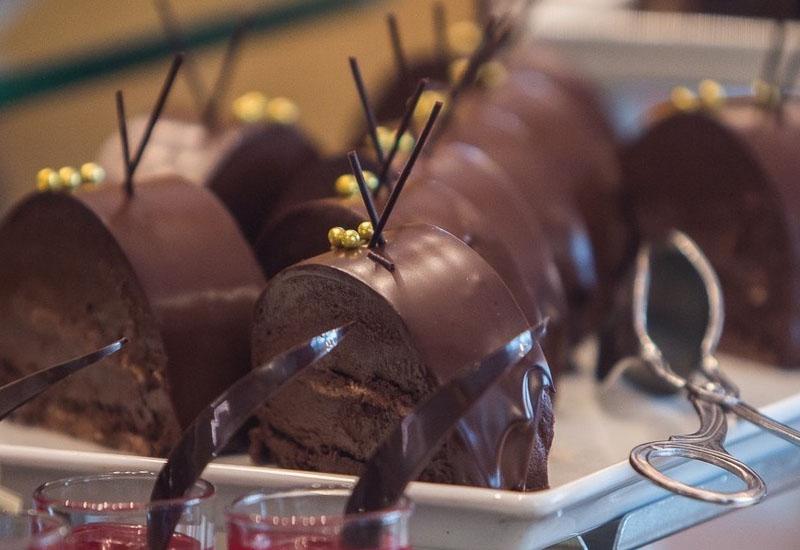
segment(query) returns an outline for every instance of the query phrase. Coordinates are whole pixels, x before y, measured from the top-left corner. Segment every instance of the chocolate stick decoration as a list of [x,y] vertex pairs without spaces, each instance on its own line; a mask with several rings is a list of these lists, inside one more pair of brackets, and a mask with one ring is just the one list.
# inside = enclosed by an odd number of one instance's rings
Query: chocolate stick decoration
[[355,57],[350,57],[349,61],[351,69],[366,119],[369,133],[376,155],[377,162],[380,167],[384,162],[384,154],[378,137],[376,120],[369,100],[364,82],[357,61]]
[[[166,35],[174,54],[177,55],[187,51],[187,44],[176,16],[171,8],[170,0],[153,0],[154,6],[156,10],[163,29]],[[206,89],[200,76],[200,73],[193,61],[188,59],[186,73],[190,91],[197,108],[197,113],[204,113],[206,106]]]
[[430,81],[426,78],[422,78],[419,82],[415,91],[408,101],[399,125],[396,131],[394,141],[390,150],[381,168],[378,178],[379,182],[388,182],[387,177],[393,161],[399,149],[399,146],[403,136],[410,126],[417,105],[422,94]]
[[[276,356],[237,380],[196,416],[191,425],[184,430],[159,473],[151,493],[151,502],[176,499],[185,496],[200,476],[210,461],[217,457],[239,430],[263,403],[267,401],[279,388],[336,348],[352,327],[352,322],[317,335],[302,343]],[[155,507],[148,515],[148,550],[162,550],[167,548],[182,511],[167,507]]]
[[126,177],[125,186],[126,194],[130,197],[134,195],[133,175],[142,157],[156,123],[162,112],[178,71],[183,61],[183,56],[179,54],[175,56],[169,70],[149,119],[135,155],[131,160],[130,155],[127,128],[125,120],[124,100],[121,91],[117,91],[117,109],[124,155],[126,162]]
[[450,51],[447,33],[446,10],[444,2],[440,0],[433,4],[432,12],[433,28],[434,32],[435,48],[438,60],[442,65],[446,64],[450,56]]
[[441,110],[443,105],[441,101],[437,101],[432,109],[425,126],[388,199],[378,223],[374,228],[373,236],[369,243],[368,247],[373,248],[379,243],[382,237],[382,232],[390,216],[398,198],[413,168],[416,161],[430,134],[434,124]]
[[[502,376],[526,357],[538,344],[545,331],[546,322],[524,331],[474,364],[467,367],[418,406],[398,424],[380,444],[366,463],[345,507],[345,515],[374,512],[395,506],[403,495],[408,484],[419,476],[444,440],[457,424]],[[345,548],[375,548],[379,547],[380,527],[365,520],[348,523],[342,533],[342,542]],[[547,366],[537,364],[542,380],[542,387],[552,387],[552,378]]]
[[116,106],[122,153],[123,155],[123,161],[125,168],[125,176],[124,186],[127,197],[132,197],[134,193],[132,178],[130,153],[125,110],[122,90],[117,90],[115,95],[116,99]]
[[352,172],[357,182],[364,204],[373,227],[377,226],[378,220],[377,212],[370,192],[365,181],[361,164],[360,163],[357,152],[354,150],[348,153],[348,159],[350,163]]
[[227,91],[234,62],[238,56],[244,36],[249,27],[251,20],[243,17],[239,19],[227,44],[226,49],[218,75],[201,117],[201,119],[206,126],[210,128],[217,128],[219,125],[219,106],[223,97]]
[[410,76],[410,72],[408,64],[402,44],[399,28],[395,13],[390,13],[386,15],[391,45],[396,65],[401,81],[406,81]]

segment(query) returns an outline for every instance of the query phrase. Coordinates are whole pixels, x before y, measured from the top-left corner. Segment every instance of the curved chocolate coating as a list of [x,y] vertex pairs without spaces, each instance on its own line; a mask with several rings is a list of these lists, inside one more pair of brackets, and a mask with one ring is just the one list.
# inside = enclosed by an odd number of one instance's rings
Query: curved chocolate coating
[[[246,370],[249,364],[248,334],[253,305],[265,282],[251,251],[229,214],[209,191],[174,176],[147,181],[136,185],[135,196],[128,198],[119,186],[106,186],[53,199],[45,195],[31,197],[25,207],[35,212],[37,204],[55,201],[80,204],[82,218],[90,218],[96,231],[101,231],[114,243],[129,269],[124,283],[141,287],[141,306],[158,328],[155,332],[165,355],[165,377],[177,419],[183,425],[187,425],[200,409]],[[17,231],[36,231],[34,227],[21,226]],[[48,250],[47,240],[36,245]],[[11,246],[7,253],[13,255],[15,249]]]
[[530,323],[535,324],[545,316],[551,318],[543,345],[555,376],[567,362],[567,337],[568,311],[564,292],[551,249],[542,229],[527,206],[519,201],[516,188],[503,171],[484,153],[476,147],[462,143],[447,143],[436,149],[433,155],[420,161],[393,214],[392,224],[415,222],[430,223],[442,228],[463,240],[497,271],[511,291]]
[[[338,177],[342,175],[352,174],[352,170],[346,153],[325,158],[306,165],[295,173],[288,183],[280,198],[273,207],[269,215],[263,219],[260,234],[267,227],[284,217],[286,211],[291,209],[304,202],[327,198],[336,198],[335,183]],[[376,174],[380,171],[374,161],[361,154],[360,159],[363,170]]]
[[[316,148],[302,132],[292,125],[270,124],[254,124],[230,126],[211,131],[200,123],[187,120],[162,117],[156,125],[137,169],[137,177],[141,179],[172,174],[180,175],[194,184],[211,188],[232,214],[249,241],[253,241],[274,204],[289,188],[288,183],[296,172],[310,163],[316,163],[319,158]],[[124,168],[118,135],[112,136],[102,145],[97,161],[106,169],[109,181],[116,182],[124,181]],[[131,144],[138,144],[146,125],[146,117],[137,117],[128,125]]]
[[800,318],[800,287],[797,283],[797,259],[800,255],[800,233],[797,226],[800,198],[797,191],[800,163],[796,145],[800,139],[800,102],[787,100],[781,117],[756,105],[751,98],[730,100],[717,112],[678,113],[663,119],[647,130],[629,149],[624,157],[624,188],[629,218],[640,238],[658,237],[671,227],[684,231],[704,250],[719,276],[726,302],[726,329],[721,342],[723,349],[787,367],[800,366],[800,336],[793,328]]
[[586,228],[563,180],[563,176],[552,158],[545,157],[532,143],[529,130],[519,117],[496,106],[486,104],[475,95],[465,96],[452,116],[449,126],[440,138],[442,143],[453,141],[468,143],[480,148],[507,173],[517,188],[519,197],[535,212],[549,240],[564,287],[572,316],[572,335],[575,341],[589,332],[591,325],[591,302],[597,287],[597,276],[591,243]]
[[254,246],[257,259],[269,279],[285,268],[302,260],[321,254],[330,248],[326,233],[330,228],[338,226],[354,230],[361,222],[369,219],[360,196],[345,199],[341,198],[328,198],[312,200],[300,203],[279,212],[263,229]]
[[[255,444],[265,443],[280,465],[356,473],[381,437],[413,406],[465,366],[483,357],[527,325],[527,321],[497,273],[461,241],[441,229],[421,224],[413,224],[386,231],[380,252],[396,264],[393,273],[368,258],[366,248],[349,251],[331,251],[284,270],[271,280],[258,302],[253,330],[253,364],[317,329],[317,325],[356,321],[346,341],[318,364],[317,368],[290,384],[258,414],[263,428],[255,434]],[[538,374],[533,376],[530,362],[516,366],[470,413],[421,477],[434,481],[519,490],[546,488],[546,457],[552,437],[551,402]],[[545,361],[540,349],[530,360]],[[376,395],[389,402],[372,402]],[[363,407],[359,415],[351,407]]]
[[[484,95],[485,100],[519,116],[528,129],[528,134],[533,147],[552,163],[549,179],[555,191],[574,203],[583,219],[592,242],[598,278],[601,284],[601,291],[606,292],[621,271],[623,264],[630,252],[626,245],[629,239],[621,219],[620,162],[614,137],[599,105],[591,105],[587,108],[585,93],[570,93],[569,88],[534,68],[525,67],[510,71],[507,82]],[[600,299],[604,303],[609,296],[601,294]]]

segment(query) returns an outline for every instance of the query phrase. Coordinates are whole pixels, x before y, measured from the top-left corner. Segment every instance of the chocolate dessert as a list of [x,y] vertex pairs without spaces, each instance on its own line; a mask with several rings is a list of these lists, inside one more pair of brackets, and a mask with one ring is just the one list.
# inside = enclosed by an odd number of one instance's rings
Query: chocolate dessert
[[[518,201],[516,188],[501,169],[486,154],[474,147],[459,142],[439,147],[432,156],[421,159],[393,216],[394,223],[427,222],[442,228],[463,240],[498,272],[510,289],[529,321],[535,323],[547,316],[551,321],[543,345],[555,374],[560,373],[567,361],[568,311],[561,280],[553,260],[551,247],[537,221],[528,208]],[[298,204],[285,210],[265,228],[255,246],[256,254],[267,276],[271,277],[290,265],[324,252],[331,247],[326,235],[328,229],[336,226],[353,228],[369,218],[361,198],[321,199]],[[382,194],[375,199],[379,208],[383,207],[386,197]]]
[[726,303],[726,330],[721,343],[724,350],[790,368],[800,365],[800,344],[793,328],[797,322],[800,305],[794,259],[799,244],[794,226],[800,206],[797,192],[800,163],[796,145],[800,137],[800,103],[790,98],[775,106],[764,105],[749,97],[728,100],[716,109],[698,109],[691,112],[677,111],[655,123],[625,153],[623,161],[624,190],[631,222],[641,239],[657,238],[672,227],[685,232],[700,246],[719,275]]
[[[0,362],[3,378],[9,380],[37,370],[59,358],[123,335],[132,340],[126,350],[110,360],[106,369],[83,372],[19,411],[20,420],[72,434],[113,448],[148,455],[164,455],[178,436],[179,426],[192,420],[200,409],[247,370],[250,361],[248,333],[254,303],[265,282],[259,268],[235,221],[212,193],[175,176],[133,181],[134,170],[147,142],[141,142],[135,155],[129,155],[122,94],[117,95],[127,170],[124,185],[85,186],[71,192],[48,191],[34,194],[21,202],[0,226],[0,327]],[[154,125],[179,65],[179,58],[174,64],[150,121]]]
[[463,142],[478,147],[507,172],[516,188],[518,198],[540,222],[553,252],[556,264],[563,282],[571,314],[570,331],[575,341],[590,331],[590,308],[598,285],[592,245],[582,218],[569,193],[570,182],[565,180],[554,160],[538,150],[534,145],[530,131],[518,116],[497,106],[464,97],[456,110],[452,112],[449,126],[440,137],[442,142]]
[[[375,249],[393,264],[393,271],[370,258],[373,249],[333,250],[282,271],[271,280],[257,305],[252,335],[254,365],[313,334],[319,326],[355,321],[347,340],[314,368],[289,384],[258,414],[260,426],[252,432],[252,455],[257,461],[272,460],[285,467],[357,474],[378,443],[399,420],[456,373],[460,366],[478,360],[525,328],[528,322],[499,276],[468,246],[442,229],[414,223],[384,232],[386,244]],[[420,478],[431,481],[520,490],[540,489],[547,486],[546,459],[552,436],[552,410],[549,392],[542,389],[540,376],[527,375],[543,358],[540,352],[532,356],[533,363],[518,364],[469,414]]]
[[[316,148],[295,125],[267,122],[229,125],[221,128],[212,128],[194,120],[162,118],[156,126],[138,171],[141,178],[177,174],[196,185],[208,187],[218,196],[234,217],[248,240],[255,240],[265,217],[282,194],[292,188],[287,186],[293,175],[319,159]],[[98,156],[99,163],[106,168],[110,181],[121,181],[125,177],[118,135],[106,140]],[[146,125],[146,117],[138,117],[130,123],[131,136],[134,141],[141,136]]]

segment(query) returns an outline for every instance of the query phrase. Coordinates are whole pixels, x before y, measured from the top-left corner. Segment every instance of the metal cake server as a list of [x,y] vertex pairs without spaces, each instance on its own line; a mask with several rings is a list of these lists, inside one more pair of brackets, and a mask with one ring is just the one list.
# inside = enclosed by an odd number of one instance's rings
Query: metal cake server
[[121,350],[127,343],[127,338],[122,338],[96,351],[60,364],[36,372],[4,386],[0,388],[0,421],[27,402],[40,394],[59,381]]
[[[635,470],[658,485],[677,494],[713,503],[740,506],[755,504],[766,495],[766,485],[757,473],[727,452],[723,445],[727,430],[726,412],[730,412],[796,445],[800,445],[800,432],[765,416],[739,398],[739,390],[721,371],[715,353],[722,331],[724,308],[719,282],[712,267],[697,245],[687,235],[673,230],[662,244],[643,247],[638,253],[634,289],[634,327],[639,344],[638,361],[654,376],[676,390],[685,390],[700,419],[700,429],[693,434],[672,436],[668,439],[639,445],[630,452],[630,463]],[[654,266],[667,265],[671,262],[683,262],[696,271],[695,283],[704,286],[707,299],[705,306],[709,308],[705,327],[690,322],[681,328],[688,334],[685,339],[663,339],[652,332],[648,323],[650,287],[654,276]],[[653,459],[659,457],[677,457],[704,462],[726,470],[744,482],[746,489],[733,492],[721,492],[691,486],[668,476],[653,464]],[[692,371],[685,375],[677,374],[660,347],[663,340],[667,346],[700,344],[699,361],[692,365]],[[692,335],[692,330],[701,332]]]
[[[345,507],[345,515],[376,511],[390,507],[398,502],[409,483],[418,477],[445,438],[467,412],[501,376],[527,356],[545,333],[546,321],[533,328],[529,328],[443,386],[401,421],[378,447],[364,467],[361,475]],[[345,548],[374,548],[376,533],[369,523],[347,523],[342,534],[342,542]],[[543,378],[543,386],[553,387],[551,374],[546,364],[537,364]]]
[[[169,500],[182,497],[193,485],[211,460],[217,457],[234,435],[266,400],[285,383],[337,347],[353,325],[349,324],[324,332],[281,354],[239,379],[202,411],[182,434],[180,439],[170,453],[156,480],[151,496],[151,501]],[[161,509],[148,516],[148,542],[150,550],[162,550],[166,548],[180,517],[180,510],[174,513]]]

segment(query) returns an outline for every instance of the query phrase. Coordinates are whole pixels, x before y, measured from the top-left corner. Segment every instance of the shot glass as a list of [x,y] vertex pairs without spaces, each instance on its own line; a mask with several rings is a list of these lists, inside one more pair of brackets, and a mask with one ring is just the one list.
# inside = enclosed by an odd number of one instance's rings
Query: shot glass
[[65,541],[70,529],[65,522],[59,518],[35,511],[28,511],[16,514],[0,513],[0,548],[7,550],[66,550]]
[[342,488],[321,488],[293,490],[268,494],[261,492],[249,494],[235,501],[227,510],[226,519],[228,550],[294,550],[299,549],[332,550],[410,550],[409,525],[412,508],[411,502],[404,498],[397,506],[382,511],[359,514],[344,515],[343,511],[350,491]]
[[179,519],[168,546],[168,550],[208,550],[214,548],[213,499],[215,491],[214,486],[203,480],[196,482],[189,495],[178,499],[150,502],[149,498],[156,479],[156,475],[148,472],[116,472],[108,474],[82,476],[47,482],[38,488],[33,495],[34,505],[39,511],[64,518],[71,527],[71,532],[67,538],[70,550],[147,550],[147,518],[157,512],[165,512]]

